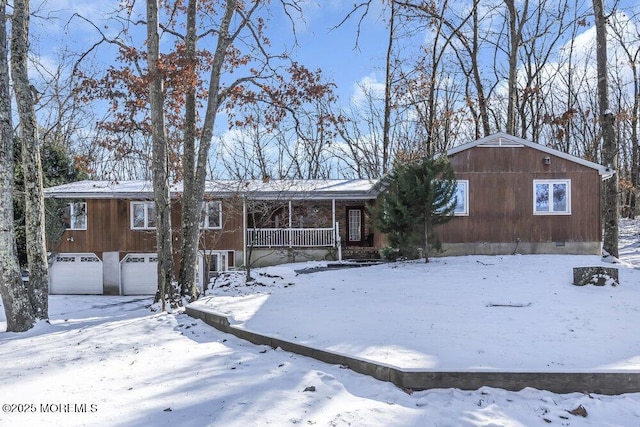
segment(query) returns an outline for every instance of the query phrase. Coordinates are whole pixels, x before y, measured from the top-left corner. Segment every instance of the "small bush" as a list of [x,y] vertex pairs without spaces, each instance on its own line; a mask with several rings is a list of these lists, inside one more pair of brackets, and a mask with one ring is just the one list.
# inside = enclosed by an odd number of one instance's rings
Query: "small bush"
[[400,256],[400,252],[398,249],[391,247],[387,246],[380,249],[380,253],[381,257],[383,260],[392,261],[396,261]]

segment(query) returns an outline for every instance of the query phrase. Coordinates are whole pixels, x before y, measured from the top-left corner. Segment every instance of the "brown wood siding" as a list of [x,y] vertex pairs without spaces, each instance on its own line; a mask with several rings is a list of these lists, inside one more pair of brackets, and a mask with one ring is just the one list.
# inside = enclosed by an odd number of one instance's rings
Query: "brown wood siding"
[[[122,257],[129,253],[137,253],[156,252],[155,230],[131,230],[130,215],[131,202],[138,200],[118,199],[87,199],[87,230],[66,230],[60,243],[54,250],[58,252],[93,252],[101,256],[102,252],[120,252]],[[200,242],[200,249],[243,251],[243,236],[242,201],[237,199],[223,200],[222,230],[204,230]],[[332,227],[332,205],[330,200],[323,201],[303,202],[297,201],[293,203],[294,214],[304,215],[304,227]],[[341,241],[346,243],[347,224],[346,211],[347,207],[364,207],[365,222],[364,227],[364,238],[373,234],[376,242],[384,242],[383,236],[372,229],[367,210],[370,203],[360,200],[336,201],[336,219],[340,224]],[[175,202],[172,211],[172,221],[174,229],[174,252],[179,253],[181,240],[180,230],[181,212],[179,202]],[[293,223],[293,227],[299,227],[299,218],[295,217]],[[288,227],[288,216],[285,221],[280,227]]]
[[[235,199],[222,200],[222,229],[209,229],[203,230],[200,240],[200,249],[215,250],[243,250],[243,219],[242,221],[243,212],[242,201]],[[178,224],[174,231],[174,241],[180,243],[181,241],[181,236],[178,228],[181,222],[180,216],[181,212],[179,206],[174,212],[174,224]]]
[[[60,243],[54,251],[61,252],[93,252],[101,256],[101,252],[121,252],[121,254],[141,252],[156,252],[156,241],[155,230],[131,230],[130,207],[133,200],[115,199],[87,199],[87,230],[65,230]],[[205,230],[201,242],[201,248],[216,250],[242,250],[242,204],[236,201],[226,200],[222,204],[222,230]],[[172,221],[174,229],[174,251],[178,252],[180,248],[180,237],[181,211],[179,202],[175,202],[172,211]]]
[[[495,242],[514,242],[518,239],[523,242],[595,242],[601,240],[600,213],[600,193],[601,179],[597,171],[582,165],[526,147],[474,147],[449,157],[458,180],[469,180],[469,216],[454,217],[450,222],[439,227],[436,232],[443,243]],[[533,215],[533,183],[534,179],[571,179],[571,215]],[[551,157],[551,164],[545,165],[543,157]]]

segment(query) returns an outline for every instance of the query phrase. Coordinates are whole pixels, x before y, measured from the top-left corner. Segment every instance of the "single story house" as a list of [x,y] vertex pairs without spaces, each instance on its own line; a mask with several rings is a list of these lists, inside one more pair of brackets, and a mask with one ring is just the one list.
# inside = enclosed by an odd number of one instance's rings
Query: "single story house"
[[[609,168],[502,132],[452,149],[446,153],[452,164],[458,184],[456,212],[451,221],[438,227],[436,232],[442,243],[443,255],[537,253],[600,254],[602,237],[601,212],[601,182],[613,175]],[[199,283],[204,284],[219,272],[247,265],[260,266],[296,261],[372,257],[386,242],[386,237],[373,231],[367,212],[367,207],[375,204],[381,190],[377,180],[338,180],[208,181],[202,206],[199,273]],[[147,181],[83,181],[45,189],[45,197],[69,200],[62,219],[66,229],[59,242],[48,242],[51,253],[50,292],[80,294],[153,294],[156,286],[155,208],[151,183]],[[180,249],[180,184],[171,187],[176,263]]]
[[[206,185],[201,222],[202,236],[200,240],[199,283],[203,284],[218,272],[245,265],[262,266],[294,261],[336,259],[364,256],[374,256],[375,248],[384,244],[372,229],[366,207],[374,203],[379,193],[376,180],[276,180],[267,182],[257,181],[210,181]],[[153,294],[156,287],[156,270],[155,209],[151,181],[82,181],[45,189],[45,197],[65,199],[69,201],[61,216],[65,229],[59,242],[48,242],[52,255],[50,271],[50,294]],[[175,261],[179,261],[181,212],[179,199],[183,189],[179,184],[171,187]]]
[[602,181],[611,177],[613,173],[609,168],[505,133],[499,133],[450,149],[446,153],[453,167],[458,184],[458,203],[454,219],[435,230],[443,245],[444,255],[479,254],[597,254],[601,254],[602,231],[601,215],[602,207]]

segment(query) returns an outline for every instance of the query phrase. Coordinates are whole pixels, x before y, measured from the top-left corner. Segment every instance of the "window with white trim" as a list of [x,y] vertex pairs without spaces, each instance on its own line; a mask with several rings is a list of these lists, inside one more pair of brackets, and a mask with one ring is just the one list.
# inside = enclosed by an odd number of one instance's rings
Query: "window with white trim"
[[220,201],[207,201],[203,203],[201,215],[200,226],[203,229],[221,229],[222,219],[222,207]]
[[571,215],[571,181],[567,179],[554,180],[533,180],[533,211],[534,215]]
[[62,215],[62,221],[65,229],[70,230],[87,230],[87,207],[86,202],[73,202],[67,204],[64,211]]
[[135,230],[156,229],[156,210],[154,202],[131,202],[131,229]]
[[469,184],[468,180],[457,180],[457,186],[455,195],[456,199],[456,205],[454,211],[455,216],[469,216]]

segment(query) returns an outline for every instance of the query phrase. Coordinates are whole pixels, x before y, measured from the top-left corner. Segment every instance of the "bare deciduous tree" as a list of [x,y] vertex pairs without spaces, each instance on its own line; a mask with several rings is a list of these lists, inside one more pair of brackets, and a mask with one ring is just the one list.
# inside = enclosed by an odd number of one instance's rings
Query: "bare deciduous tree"
[[389,30],[389,34],[387,42],[387,50],[385,60],[385,77],[384,108],[382,136],[383,140],[382,147],[382,174],[387,173],[390,165],[389,157],[391,130],[392,99],[391,95],[393,79],[393,66],[392,68],[394,50],[393,49],[394,41],[396,37],[395,29],[396,23],[396,3],[392,0],[390,3]]
[[34,107],[37,101],[38,93],[29,81],[27,64],[29,51],[29,0],[15,0],[14,5],[14,12],[12,18],[11,61],[11,71],[19,120],[19,133],[22,146],[22,158],[24,178],[25,194],[26,245],[29,271],[29,286],[31,303],[37,319],[48,319],[48,264],[45,237],[45,217],[41,154],[41,146],[38,136],[38,130]]
[[607,67],[607,52],[606,23],[607,17],[604,13],[602,0],[593,0],[593,5],[596,29],[598,90],[599,116],[603,149],[602,161],[616,174],[604,182],[603,207],[604,237],[603,242],[603,249],[612,256],[618,257],[618,228],[619,216],[618,173],[618,148],[616,142],[614,123],[615,116],[609,105]]
[[35,318],[27,290],[22,281],[17,258],[13,217],[14,158],[13,149],[11,103],[9,80],[9,66],[6,34],[7,30],[6,0],[0,0],[0,149],[0,293],[3,303],[7,321],[7,331],[16,332],[22,332],[30,329],[33,325]]
[[153,153],[152,159],[153,189],[156,212],[156,241],[158,258],[157,273],[158,288],[156,293],[155,302],[161,301],[163,312],[168,301],[172,308],[181,305],[181,300],[174,282],[173,240],[171,218],[171,206],[169,178],[168,144],[166,134],[164,108],[164,76],[160,68],[158,8],[158,0],[147,0],[147,46],[148,86],[151,117],[151,126]]
[[[640,182],[640,138],[638,126],[640,125],[640,46],[638,42],[640,38],[640,30],[632,17],[621,22],[613,19],[609,27],[612,31],[612,35],[619,44],[628,65],[628,69],[631,73],[631,82],[632,92],[625,97],[625,85],[623,80],[619,80],[615,86],[619,95],[618,102],[620,109],[619,117],[625,121],[618,136],[619,144],[627,141],[630,146],[630,151],[625,157],[627,161],[627,167],[621,168],[621,172],[626,170],[629,184],[627,197],[626,208],[624,213],[631,218],[636,217],[638,206],[637,201],[638,189]],[[624,151],[624,143],[620,149]]]

